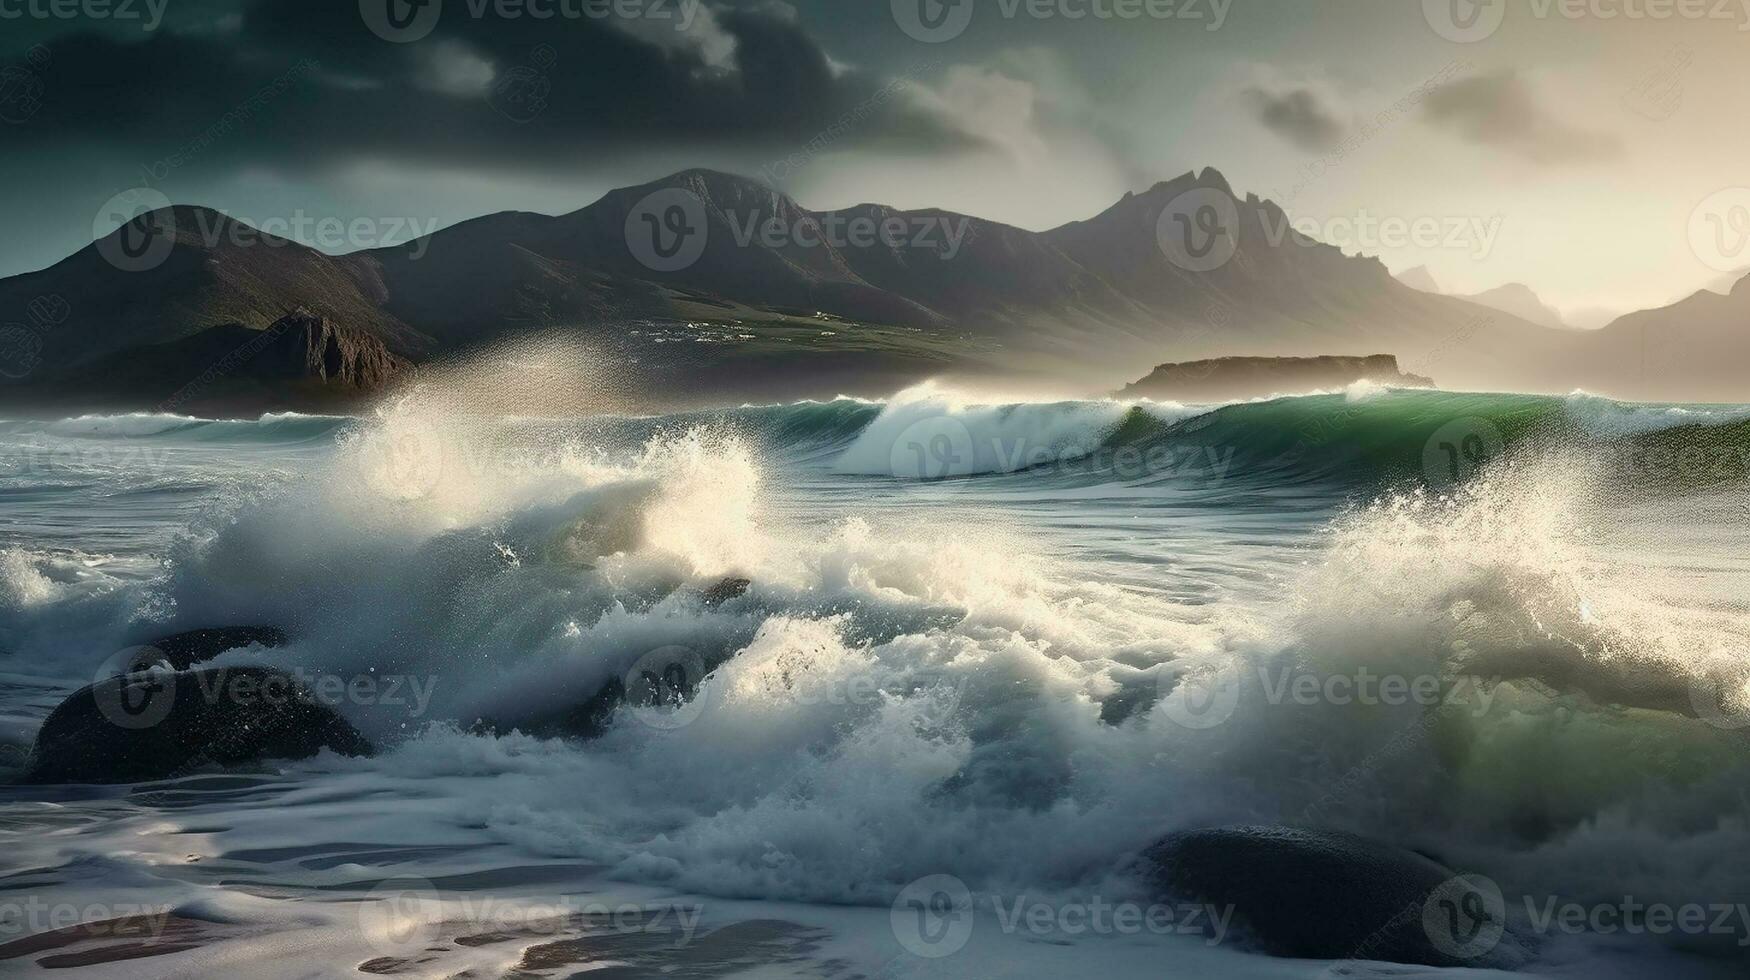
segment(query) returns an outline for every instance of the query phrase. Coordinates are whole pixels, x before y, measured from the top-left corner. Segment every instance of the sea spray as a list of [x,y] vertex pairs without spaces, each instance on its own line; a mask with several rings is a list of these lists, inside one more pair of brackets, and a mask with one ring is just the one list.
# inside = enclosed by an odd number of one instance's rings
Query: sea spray
[[[134,433],[8,423],[10,441],[136,438],[171,454],[156,483],[113,471],[116,497],[78,497],[85,508],[135,507],[172,515],[147,573],[127,564],[110,538],[22,548],[7,563],[13,596],[1,612],[20,667],[78,682],[130,627],[270,623],[292,635],[278,662],[318,671],[439,676],[424,716],[410,720],[392,706],[344,705],[388,750],[380,760],[314,762],[290,778],[332,773],[391,801],[437,792],[447,823],[543,855],[598,862],[621,880],[731,897],[885,904],[918,876],[950,872],[983,896],[1133,900],[1123,858],[1174,829],[1240,820],[1334,824],[1395,841],[1440,847],[1491,868],[1509,889],[1585,894],[1609,868],[1653,901],[1745,888],[1741,734],[1688,698],[1706,663],[1743,637],[1743,607],[1700,591],[1677,560],[1635,569],[1619,549],[1679,514],[1716,513],[1730,501],[1731,485],[1647,485],[1596,461],[1627,439],[1734,444],[1742,418],[1703,407],[1608,407],[1638,419],[1630,431],[1588,425],[1597,406],[1571,399],[1392,390],[1193,408],[1112,402],[994,405],[939,390],[874,404],[849,400],[674,416],[500,414],[502,392],[477,405],[411,394],[358,421],[128,422]],[[663,647],[684,647],[714,664],[684,725],[632,704],[591,742],[533,739],[516,722],[582,701]],[[951,418],[1003,452],[952,485],[892,469],[894,438],[929,418]],[[1422,453],[1435,431],[1464,418],[1487,421],[1511,451],[1455,487],[1429,488]],[[1097,451],[1122,446],[1216,451],[1232,463],[1212,480],[1168,472],[1132,480]],[[1355,703],[1336,680],[1383,676],[1441,681],[1438,698]],[[1190,680],[1239,677],[1225,717],[1183,715]],[[1017,442],[1087,453],[1088,467],[1013,467]],[[442,465],[428,468],[389,455],[408,432],[435,434]],[[746,594],[713,606],[704,593],[727,574],[751,579]],[[1310,700],[1270,694],[1302,675],[1319,681]],[[1624,869],[1616,852],[1656,855],[1658,867]],[[1685,541],[1695,564],[1730,560]],[[482,716],[503,722],[494,735],[470,730]]]

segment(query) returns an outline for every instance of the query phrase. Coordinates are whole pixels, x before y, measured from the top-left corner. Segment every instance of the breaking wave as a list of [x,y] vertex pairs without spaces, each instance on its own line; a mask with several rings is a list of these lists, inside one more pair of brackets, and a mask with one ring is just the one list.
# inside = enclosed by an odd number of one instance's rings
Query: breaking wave
[[[382,778],[491,779],[459,816],[540,852],[602,862],[620,876],[720,895],[881,904],[915,876],[950,870],[978,889],[1114,894],[1132,853],[1170,830],[1230,820],[1335,825],[1461,855],[1520,887],[1578,893],[1626,876],[1649,901],[1711,884],[1722,898],[1750,891],[1743,729],[1750,725],[1750,627],[1741,598],[1696,595],[1696,571],[1621,560],[1654,530],[1646,514],[1735,506],[1750,426],[1738,409],[1622,405],[1601,399],[1382,390],[1205,407],[1111,401],[987,406],[929,387],[879,403],[845,400],[660,418],[484,419],[412,397],[357,421],[287,416],[223,423],[154,415],[9,426],[6,438],[252,443],[271,455],[319,437],[332,451],[299,460],[288,480],[244,486],[188,523],[150,576],[108,571],[65,548],[0,554],[0,617],[14,670],[85,678],[111,647],[184,627],[262,623],[288,631],[289,647],[227,654],[326,673],[426,679],[424,704],[348,706],[354,721],[390,749],[376,760],[317,762]],[[1185,535],[1184,555],[1121,578],[1052,537],[1051,524],[1102,520],[1063,491],[1116,484],[1174,489],[1186,470],[1150,467],[1151,455],[1204,451],[1226,461],[1218,482],[1200,470],[1196,509],[1152,525],[1154,535]],[[680,648],[706,667],[692,700],[678,707],[626,707],[590,742],[528,734],[637,670],[650,652]],[[1210,513],[1262,513],[1290,490],[1316,499],[1317,533],[1246,546],[1280,555],[1267,576]],[[1374,676],[1427,686],[1425,699],[1339,704],[1327,683]],[[942,507],[862,505],[876,487],[927,494]],[[1004,509],[1015,490],[1047,502],[1045,528]],[[1657,870],[1611,866],[1611,841],[1632,840]],[[1220,587],[1193,597],[1175,581],[1218,566]],[[745,594],[712,597],[723,579],[748,579]],[[1303,677],[1326,696],[1295,699]]]

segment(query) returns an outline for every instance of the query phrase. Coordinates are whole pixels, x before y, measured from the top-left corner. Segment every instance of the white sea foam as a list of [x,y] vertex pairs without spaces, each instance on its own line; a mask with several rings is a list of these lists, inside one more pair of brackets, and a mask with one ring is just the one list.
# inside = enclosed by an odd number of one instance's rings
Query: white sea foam
[[1577,389],[1564,400],[1566,408],[1590,433],[1607,438],[1640,435],[1687,425],[1715,426],[1750,419],[1750,409],[1743,406],[1714,406],[1624,403]]
[[862,431],[834,466],[841,473],[892,476],[905,479],[1008,473],[1048,463],[1082,458],[1097,451],[1131,408],[1139,406],[1167,422],[1198,413],[1172,402],[1124,402],[1116,401],[992,404],[931,383],[904,390],[890,399],[877,419]]
[[[132,630],[262,622],[289,630],[289,648],[230,655],[337,674],[435,679],[427,712],[382,702],[339,706],[386,749],[374,760],[321,759],[292,768],[313,782],[288,808],[332,820],[331,839],[445,842],[461,828],[520,853],[598,863],[623,884],[726,899],[789,899],[882,906],[915,877],[950,872],[982,895],[1112,896],[1136,888],[1123,863],[1137,849],[1175,828],[1242,821],[1336,825],[1477,860],[1519,890],[1592,890],[1619,880],[1599,871],[1601,855],[1625,840],[1661,868],[1621,871],[1647,899],[1749,888],[1740,737],[1702,711],[1735,709],[1731,653],[1750,641],[1742,607],[1695,594],[1696,570],[1625,566],[1610,537],[1654,510],[1624,510],[1552,458],[1506,463],[1448,497],[1392,495],[1338,517],[1318,541],[1263,539],[1249,546],[1305,559],[1297,572],[1223,552],[1261,510],[1203,531],[1175,513],[1139,526],[1172,543],[1174,558],[1139,570],[1077,554],[1125,542],[1122,526],[1093,546],[973,495],[939,510],[877,505],[853,475],[891,472],[892,444],[919,421],[954,419],[974,439],[1062,447],[1105,438],[1131,405],[980,406],[928,388],[892,398],[836,465],[847,494],[788,497],[787,475],[735,424],[656,426],[633,440],[593,440],[564,427],[506,426],[414,396],[386,406],[283,487],[232,499],[182,535],[156,584],[79,573],[39,552],[6,553],[0,610],[26,658],[73,675],[92,668],[91,645]],[[575,743],[465,731],[479,717],[510,727],[579,704],[650,651],[678,645],[717,665],[686,710],[626,709],[599,740]],[[1430,677],[1472,699],[1444,706],[1271,703],[1278,671]],[[1186,725],[1183,684],[1232,677],[1231,716]],[[701,591],[731,574],[753,580],[746,596],[713,606]],[[150,846],[223,849],[221,843],[149,836]],[[250,833],[292,817],[237,815]],[[1167,421],[1188,409],[1143,406]]]

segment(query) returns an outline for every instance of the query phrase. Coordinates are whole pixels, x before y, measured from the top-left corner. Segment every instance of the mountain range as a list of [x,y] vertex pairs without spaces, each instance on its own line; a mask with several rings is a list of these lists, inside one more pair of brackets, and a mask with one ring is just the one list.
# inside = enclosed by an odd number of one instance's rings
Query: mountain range
[[1507,313],[1531,323],[1554,329],[1564,329],[1569,327],[1560,312],[1544,303],[1531,288],[1521,283],[1510,283],[1476,294],[1445,294],[1426,266],[1418,266],[1397,274],[1396,278],[1405,285],[1423,292],[1450,295],[1484,307]]
[[1128,195],[1094,217],[1040,233],[943,210],[903,211],[875,204],[818,212],[755,180],[699,169],[618,191],[565,216],[504,212],[462,222],[407,244],[332,255],[251,229],[209,209],[181,206],[146,213],[48,269],[0,280],[0,400],[18,406],[152,408],[229,413],[342,405],[367,397],[427,364],[549,331],[589,339],[592,352],[625,367],[653,403],[889,393],[897,385],[937,374],[1026,378],[1081,392],[1112,390],[1161,361],[1230,356],[1396,355],[1408,371],[1435,377],[1443,387],[1610,392],[1677,400],[1750,398],[1750,344],[1745,341],[1750,285],[1630,316],[1591,333],[1552,329],[1533,308],[1438,295],[1404,285],[1378,260],[1280,231],[1289,219],[1274,202],[1234,192],[1220,173],[1206,168]]

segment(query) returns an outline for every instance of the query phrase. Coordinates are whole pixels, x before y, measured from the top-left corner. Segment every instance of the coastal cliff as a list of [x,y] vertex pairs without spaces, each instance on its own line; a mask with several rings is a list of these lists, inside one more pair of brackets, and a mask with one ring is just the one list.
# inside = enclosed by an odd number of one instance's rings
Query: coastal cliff
[[1400,387],[1435,387],[1432,379],[1402,372],[1394,355],[1380,354],[1363,356],[1275,357],[1227,357],[1159,365],[1151,374],[1117,392],[1116,397],[1187,401],[1205,401],[1254,398],[1343,388],[1359,380]]

